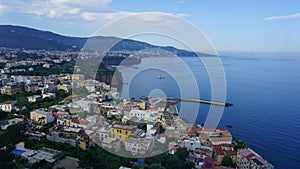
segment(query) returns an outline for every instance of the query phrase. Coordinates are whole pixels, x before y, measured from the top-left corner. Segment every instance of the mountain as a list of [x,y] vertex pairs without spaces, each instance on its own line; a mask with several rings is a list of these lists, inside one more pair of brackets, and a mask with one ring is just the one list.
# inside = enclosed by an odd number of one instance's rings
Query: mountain
[[50,32],[46,31],[42,31],[30,28],[23,27],[19,26],[4,25],[0,25],[0,47],[13,48],[20,48],[38,50],[59,50],[63,51],[68,50],[79,50],[83,45],[86,42],[87,38],[78,38],[63,36]]
[[[137,51],[151,48],[160,49],[176,53],[180,56],[193,56],[196,54],[189,51],[176,49],[176,48],[169,46],[164,47],[152,45],[148,43],[127,39],[122,39],[115,37],[109,37],[97,36],[88,38],[88,37],[81,38],[77,37],[73,37],[65,36],[57,34],[47,31],[43,31],[35,29],[20,26],[4,25],[0,25],[0,47],[22,49],[40,50],[44,50],[75,51],[79,51],[87,42],[91,42],[93,45],[88,45],[96,48],[104,46],[111,43],[108,42],[119,42],[113,46],[106,46],[112,51],[118,51],[122,50],[131,51]],[[93,46],[95,44],[98,46]]]

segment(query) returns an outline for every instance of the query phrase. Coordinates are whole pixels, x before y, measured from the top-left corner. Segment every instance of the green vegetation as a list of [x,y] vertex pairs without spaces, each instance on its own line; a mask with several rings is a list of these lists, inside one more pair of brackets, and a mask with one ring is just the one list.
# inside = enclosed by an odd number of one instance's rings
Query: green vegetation
[[2,147],[8,145],[14,145],[21,141],[27,140],[24,134],[25,126],[26,128],[25,124],[23,124],[19,123],[19,124],[9,126],[5,131],[0,137],[0,147]]
[[225,155],[222,160],[221,165],[224,166],[228,167],[233,165],[233,162],[230,156],[226,155]]
[[234,149],[236,150],[240,149],[244,149],[248,147],[246,143],[241,140],[237,138],[233,138],[234,145],[235,145]]
[[55,149],[63,152],[66,156],[70,156],[79,159],[79,167],[88,169],[91,168],[110,168],[114,169],[123,166],[135,168],[144,168],[153,169],[151,168],[160,169],[170,168],[179,169],[192,169],[195,165],[194,163],[186,160],[186,158],[189,152],[186,148],[179,148],[175,154],[176,155],[171,155],[167,153],[164,153],[153,157],[145,158],[145,164],[135,164],[136,159],[127,158],[115,155],[105,150],[100,147],[92,147],[87,150],[83,150],[78,147],[74,147],[68,144],[64,143],[60,143],[47,140],[40,140],[30,139],[25,142],[25,148],[38,149],[44,147]]

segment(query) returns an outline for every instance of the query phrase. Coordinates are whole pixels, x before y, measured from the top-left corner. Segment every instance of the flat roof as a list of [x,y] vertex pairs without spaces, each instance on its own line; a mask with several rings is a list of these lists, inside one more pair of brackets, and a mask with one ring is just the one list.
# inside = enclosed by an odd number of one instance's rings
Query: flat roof
[[136,126],[130,125],[121,125],[115,124],[117,125],[113,125],[112,128],[116,128],[126,130],[133,130],[137,128]]

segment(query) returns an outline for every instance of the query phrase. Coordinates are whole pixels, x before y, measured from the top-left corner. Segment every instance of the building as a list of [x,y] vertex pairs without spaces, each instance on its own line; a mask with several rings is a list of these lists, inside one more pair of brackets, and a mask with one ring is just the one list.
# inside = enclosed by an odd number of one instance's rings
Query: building
[[214,159],[218,161],[220,163],[221,163],[225,155],[230,156],[234,164],[235,162],[236,164],[237,156],[237,151],[234,150],[234,148],[233,144],[222,144],[218,145],[214,145],[213,153]]
[[29,103],[33,103],[38,101],[42,101],[42,97],[39,95],[35,95],[27,97],[27,99]]
[[73,74],[72,76],[73,86],[83,87],[84,86],[84,82],[85,78],[83,74]]
[[79,128],[66,127],[62,126],[55,126],[49,130],[49,135],[46,136],[47,139],[53,141],[70,144],[70,145],[74,146],[78,146],[84,150],[90,146],[90,141],[88,136],[83,129]]
[[11,112],[15,107],[15,105],[16,101],[5,101],[7,102],[3,102],[0,106],[1,110],[7,112]]
[[71,91],[72,87],[71,85],[64,84],[62,85],[57,85],[57,90],[63,90],[67,93],[69,93]]
[[30,84],[25,86],[25,91],[28,92],[36,93],[37,91],[38,89],[39,91],[39,88],[37,84]]
[[154,142],[153,138],[140,138],[130,137],[132,136],[125,138],[125,150],[130,152],[134,155],[138,155],[136,154],[143,155],[147,155],[147,154],[152,152],[152,150]]
[[122,140],[122,142],[125,142],[125,139],[129,136],[131,136],[137,127],[136,126],[128,125],[120,125],[116,124],[118,125],[113,125],[111,128],[110,132],[110,136],[114,138],[117,138]]
[[127,99],[123,99],[123,104],[125,105],[129,103],[131,103],[138,106],[141,110],[146,110],[147,106],[146,108],[146,102],[144,102],[141,100]]
[[191,137],[191,138],[183,140],[182,144],[183,146],[184,147],[185,147],[189,150],[195,150],[199,148],[201,148],[201,143],[199,137]]
[[51,99],[52,99],[56,98],[56,94],[54,93],[46,93],[42,94],[42,99],[45,99],[47,97]]
[[203,140],[204,136],[203,138],[202,134],[206,135],[206,137],[212,146],[213,145],[228,144],[232,144],[232,137],[229,131],[223,128],[211,129],[204,129],[204,128],[200,131],[199,136],[200,136],[202,141],[205,142],[205,140]]
[[159,111],[149,110],[136,110],[134,109],[130,111],[128,115],[129,118],[131,118],[135,116],[136,117],[140,119],[148,120],[150,121],[154,119],[154,115],[159,113],[157,112]]
[[30,118],[32,121],[39,122],[45,124],[49,123],[50,122],[54,121],[54,118],[51,112],[45,111],[45,109],[36,109],[38,110],[31,111],[30,114]]
[[265,160],[259,155],[251,149],[247,148],[249,149],[246,149],[238,150],[237,155],[237,161],[236,163],[239,169],[247,169],[251,168],[252,169],[274,169],[274,167],[273,165],[269,163]]

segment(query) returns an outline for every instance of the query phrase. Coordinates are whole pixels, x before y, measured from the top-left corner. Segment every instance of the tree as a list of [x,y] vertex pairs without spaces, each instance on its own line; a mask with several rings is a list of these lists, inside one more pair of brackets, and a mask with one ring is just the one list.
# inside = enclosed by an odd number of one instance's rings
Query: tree
[[183,167],[183,163],[185,162],[181,159],[179,159],[177,155],[169,155],[166,160],[165,163],[164,167],[165,166],[167,168],[178,169],[182,169]]
[[41,90],[37,90],[36,93],[37,95],[41,95],[42,93],[42,91]]
[[13,154],[9,153],[11,152],[5,152],[7,151],[0,150],[0,168],[7,169],[11,169],[15,168],[15,164],[13,162],[14,159]]
[[176,150],[175,155],[176,155],[180,158],[178,159],[184,159],[182,160],[186,159],[187,155],[188,157],[189,152],[185,147],[184,148],[180,148]]
[[150,166],[146,166],[143,168],[148,169],[167,169],[160,164],[162,163],[158,163],[156,164],[151,164]]
[[41,161],[34,163],[31,168],[34,169],[52,169],[51,165],[45,160],[41,160]]
[[184,165],[184,169],[193,169],[195,167],[195,163],[192,161],[185,161]]
[[221,165],[224,166],[228,167],[233,165],[233,162],[230,156],[226,155],[225,155],[222,160]]

